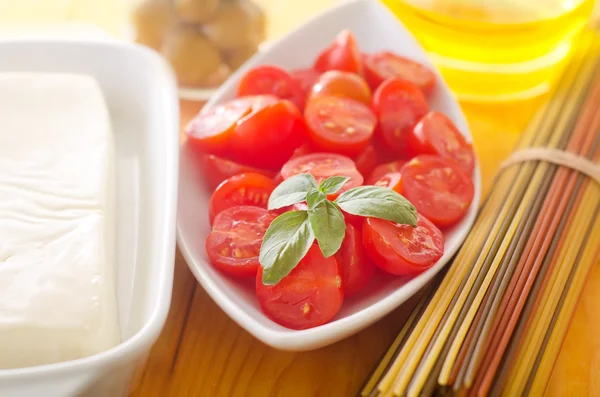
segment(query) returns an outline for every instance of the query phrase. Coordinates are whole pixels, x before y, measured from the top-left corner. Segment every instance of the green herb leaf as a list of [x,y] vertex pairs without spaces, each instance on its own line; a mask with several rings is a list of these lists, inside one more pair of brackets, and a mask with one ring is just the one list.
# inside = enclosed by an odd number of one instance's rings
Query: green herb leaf
[[404,197],[391,189],[374,186],[361,186],[349,190],[343,193],[337,198],[336,202],[341,209],[351,214],[368,217],[380,218],[402,224],[407,224],[416,227],[417,219],[417,212],[415,207]]
[[[345,235],[346,226],[343,214],[335,204],[325,198],[319,202],[308,210],[310,224],[321,251],[326,258],[332,256],[339,250]],[[321,191],[320,193],[324,195]]]
[[341,176],[331,176],[326,179],[320,184],[319,189],[326,194],[332,194],[338,192],[343,186],[350,178]]
[[271,210],[280,208],[299,203],[305,200],[309,190],[319,188],[315,179],[311,174],[298,174],[285,180],[278,185],[270,195],[268,203],[268,209]]
[[271,223],[264,236],[260,252],[259,261],[263,267],[262,280],[263,284],[268,285],[275,285],[291,272],[305,255],[313,243],[315,238],[314,234],[309,221],[307,211],[290,211],[279,216]]
[[307,203],[309,210],[322,202],[327,200],[327,198],[326,194],[319,190],[313,188],[307,193],[306,198]]

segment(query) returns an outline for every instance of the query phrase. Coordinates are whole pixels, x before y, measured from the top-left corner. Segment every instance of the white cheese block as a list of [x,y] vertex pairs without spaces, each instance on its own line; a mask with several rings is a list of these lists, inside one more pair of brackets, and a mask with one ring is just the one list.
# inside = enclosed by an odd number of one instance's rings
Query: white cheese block
[[101,91],[95,80],[83,74],[0,73],[0,369],[46,364],[89,356],[118,344],[120,339],[115,291],[115,187],[113,139],[108,111]]

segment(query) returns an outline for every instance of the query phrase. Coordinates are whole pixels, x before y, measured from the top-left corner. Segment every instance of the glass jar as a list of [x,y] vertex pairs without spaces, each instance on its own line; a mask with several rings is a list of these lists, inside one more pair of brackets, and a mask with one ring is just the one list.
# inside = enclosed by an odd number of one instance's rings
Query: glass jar
[[203,100],[235,70],[257,51],[259,44],[265,39],[266,27],[266,17],[261,7],[251,0],[139,0],[132,9],[133,36],[135,41],[160,52],[173,68],[176,74],[181,88],[180,93],[183,98]]

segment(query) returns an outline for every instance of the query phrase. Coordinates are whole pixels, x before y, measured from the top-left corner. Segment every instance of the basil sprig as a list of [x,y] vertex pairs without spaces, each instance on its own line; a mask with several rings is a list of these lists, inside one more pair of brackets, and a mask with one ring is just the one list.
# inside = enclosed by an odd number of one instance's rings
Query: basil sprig
[[338,251],[344,239],[346,226],[342,211],[358,216],[379,218],[416,227],[417,212],[414,206],[401,195],[391,189],[375,186],[361,186],[344,192],[334,201],[328,200],[327,195],[339,192],[350,178],[339,176],[333,176],[326,179],[319,185],[311,174],[298,174],[282,182],[271,194],[268,204],[270,210],[282,208],[306,201],[309,211],[288,211],[277,217],[271,224],[265,233],[260,252],[259,261],[263,267],[262,283],[266,285],[275,285],[291,272],[306,254],[316,239],[324,257],[330,257]]

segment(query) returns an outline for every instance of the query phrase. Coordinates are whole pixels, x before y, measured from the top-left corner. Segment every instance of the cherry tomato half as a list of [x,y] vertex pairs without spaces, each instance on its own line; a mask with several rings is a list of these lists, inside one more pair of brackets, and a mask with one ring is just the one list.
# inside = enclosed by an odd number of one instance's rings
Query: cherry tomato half
[[362,103],[370,107],[372,97],[370,88],[362,77],[354,73],[333,70],[323,73],[313,85],[309,96],[308,101],[325,96],[332,96],[351,99]]
[[366,178],[376,166],[378,161],[378,156],[377,152],[375,148],[372,144],[368,144],[359,155],[354,158],[357,170]]
[[377,218],[367,218],[363,225],[363,242],[366,252],[379,268],[394,275],[411,275],[420,273],[432,266],[444,253],[444,240],[442,232],[431,222],[419,214],[416,228]]
[[376,132],[376,136],[381,142],[383,146],[399,155],[407,155],[407,135],[413,127],[428,111],[428,107],[427,100],[417,86],[407,81],[396,79],[391,79],[384,82],[376,91],[373,98],[373,107],[379,119],[379,124]]
[[310,68],[308,69],[298,69],[290,71],[290,75],[294,81],[296,81],[304,94],[306,98],[309,94],[313,86],[318,79],[321,73],[314,69]]
[[262,280],[262,267],[259,268],[256,278],[256,292],[261,309],[273,321],[283,326],[293,329],[305,329],[315,327],[329,322],[338,312],[343,302],[343,293],[340,269],[335,256],[324,258],[318,246],[314,244],[309,250],[306,255],[294,269],[276,285],[263,285]]
[[344,240],[336,256],[342,271],[342,284],[345,296],[355,295],[366,286],[373,276],[375,272],[375,266],[365,252],[362,241],[362,233],[361,228],[357,227],[347,222]]
[[215,218],[212,230],[207,239],[205,245],[208,256],[213,266],[227,274],[238,277],[255,277],[259,266],[259,255],[264,235],[271,222],[275,219],[276,215],[262,208],[249,206],[230,207],[218,214]]
[[268,94],[273,95],[281,99],[286,99],[292,102],[301,111],[304,107],[305,96],[299,84],[292,78],[288,72],[278,66],[270,65],[262,65],[249,70],[240,80],[237,93],[238,97],[242,97],[252,95]]
[[377,181],[378,181],[386,174],[393,172],[400,172],[401,169],[407,161],[403,160],[398,160],[377,166],[371,173],[367,179],[366,185],[375,185]]
[[387,51],[363,56],[364,71],[365,77],[371,88],[374,90],[387,79],[398,78],[409,81],[419,87],[422,91],[426,95],[432,92],[435,86],[436,76],[429,68],[419,63],[392,53]]
[[300,147],[306,140],[307,130],[305,122],[297,108],[290,101],[282,100],[272,105],[251,113],[239,120],[235,129],[235,134],[232,143],[232,149],[236,159],[245,164],[264,169],[276,170],[284,164],[291,156],[296,148]]
[[333,43],[318,56],[313,67],[320,72],[325,72],[331,70],[347,71],[352,73],[363,74],[363,69],[361,55],[354,36],[349,30],[344,30],[337,35]]
[[402,174],[399,172],[389,172],[380,177],[380,178],[372,184],[376,186],[388,188],[393,190],[399,193],[402,193]]
[[472,174],[474,167],[475,157],[472,145],[468,143],[450,119],[441,113],[437,112],[430,112],[422,118],[409,133],[407,140],[408,146],[411,152],[416,155],[421,154],[431,154],[438,155],[452,159],[459,163],[467,173]]
[[357,170],[354,163],[350,158],[340,155],[328,153],[314,153],[292,159],[283,166],[281,173],[285,180],[297,174],[308,173],[313,175],[318,183],[320,183],[327,178],[331,176],[345,176],[350,178],[338,193],[329,196],[333,199],[343,192],[363,184],[363,177]]
[[266,176],[255,173],[242,173],[231,177],[222,182],[216,189],[212,195],[209,204],[209,219],[211,223],[216,215],[228,208],[242,205],[255,206],[266,209],[267,207],[269,196],[276,186],[273,180]]
[[378,120],[369,107],[359,102],[349,99],[329,96],[314,99],[309,102],[305,111],[305,118],[308,128],[309,138],[311,146],[321,151],[344,154],[351,157],[360,154],[369,143]]
[[207,188],[212,191],[222,182],[228,178],[238,174],[250,172],[264,175],[270,178],[274,178],[274,172],[251,167],[240,164],[233,161],[222,158],[212,155],[204,155],[202,158],[202,171]]
[[401,169],[402,177],[402,194],[416,207],[417,211],[429,219],[439,227],[447,227],[457,222],[465,215],[472,201],[474,194],[474,187],[471,178],[453,161],[437,156],[423,155],[414,158]]
[[278,98],[270,95],[260,95],[235,99],[212,107],[206,111],[201,112],[189,122],[184,131],[193,147],[205,153],[223,155],[228,153],[236,124],[242,117],[252,112],[278,102]]

